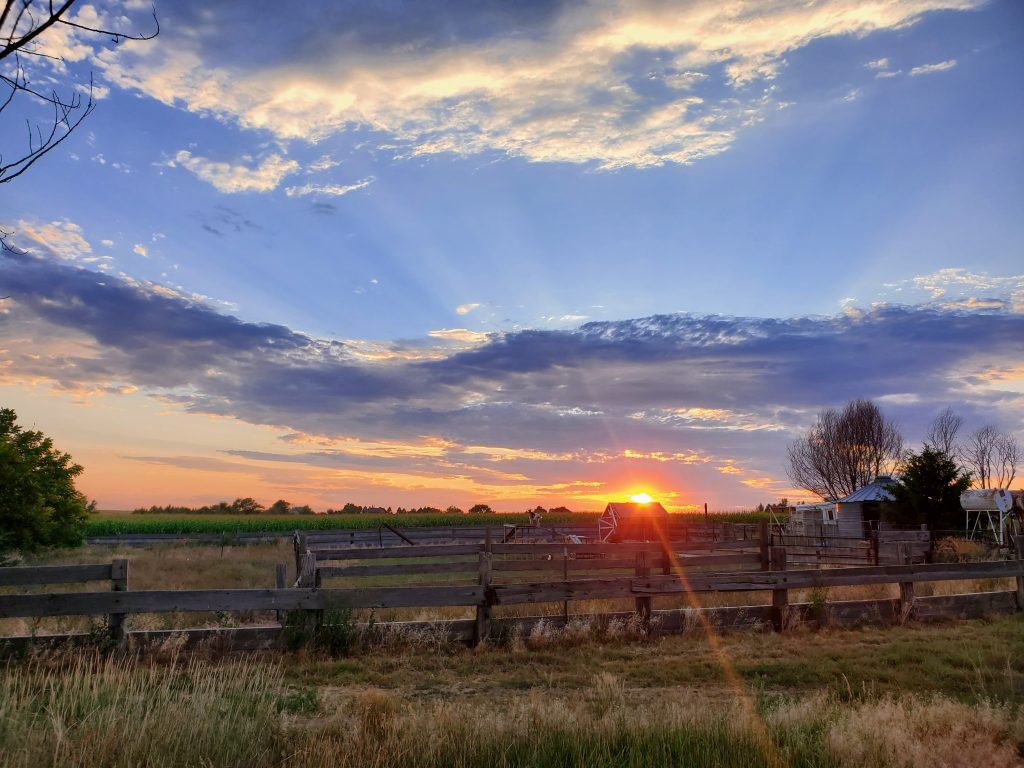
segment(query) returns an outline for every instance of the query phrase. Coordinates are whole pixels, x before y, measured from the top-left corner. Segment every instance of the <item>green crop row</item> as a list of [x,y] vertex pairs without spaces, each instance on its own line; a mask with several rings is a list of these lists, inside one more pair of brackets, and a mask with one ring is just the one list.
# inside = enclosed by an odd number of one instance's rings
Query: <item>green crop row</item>
[[[382,523],[402,528],[415,527],[475,526],[528,523],[526,514],[476,515],[411,515],[400,517],[389,515],[335,515],[327,516],[293,515],[274,516],[264,515],[204,515],[191,516],[185,515],[110,516],[98,515],[87,523],[86,536],[112,536],[130,534],[176,534],[282,532],[300,530],[375,529]],[[544,525],[584,524],[593,523],[597,517],[591,515],[576,514],[546,517]]]
[[[400,528],[526,524],[528,520],[525,514],[452,515],[416,514],[399,516],[387,515],[216,515],[150,515],[142,516],[108,515],[100,513],[88,522],[86,532],[88,537],[134,534],[199,534],[281,532],[300,530],[376,529],[382,522]],[[767,517],[762,514],[752,513],[686,516],[696,524],[711,522],[751,523]],[[564,515],[549,515],[544,518],[543,525],[550,526],[596,523],[597,515],[581,513]]]

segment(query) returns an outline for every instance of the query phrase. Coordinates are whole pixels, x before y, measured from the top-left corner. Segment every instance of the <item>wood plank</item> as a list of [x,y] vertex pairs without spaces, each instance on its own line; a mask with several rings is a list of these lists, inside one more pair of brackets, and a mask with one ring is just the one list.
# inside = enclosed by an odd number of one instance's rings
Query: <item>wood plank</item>
[[318,561],[325,560],[391,559],[399,558],[430,557],[477,556],[479,545],[469,544],[457,544],[455,545],[430,545],[377,548],[358,548],[314,550]]
[[110,580],[112,576],[111,563],[101,564],[67,565],[16,567],[8,567],[0,568],[0,587],[49,584],[73,583]]
[[430,607],[437,606],[472,606],[483,600],[483,590],[477,585],[457,586],[378,587],[357,589],[292,589],[278,590],[256,589],[174,591],[95,592],[0,596],[0,618],[48,616],[185,612],[276,610],[326,610],[346,608]]
[[625,577],[616,579],[583,579],[555,582],[492,585],[490,592],[493,596],[492,602],[496,605],[504,605],[571,601],[635,596],[630,583],[636,579]]
[[806,569],[781,572],[748,572],[692,573],[685,581],[676,575],[652,576],[645,580],[635,580],[634,590],[665,594],[690,591],[748,591],[784,588],[788,589],[894,583],[902,581],[920,582],[1013,577],[1024,573],[1024,561],[996,561],[978,563],[856,567],[825,570]]
[[360,577],[449,573],[476,573],[478,569],[478,562],[468,560],[463,562],[443,563],[412,563],[385,565],[320,566],[316,567],[322,578],[339,577]]

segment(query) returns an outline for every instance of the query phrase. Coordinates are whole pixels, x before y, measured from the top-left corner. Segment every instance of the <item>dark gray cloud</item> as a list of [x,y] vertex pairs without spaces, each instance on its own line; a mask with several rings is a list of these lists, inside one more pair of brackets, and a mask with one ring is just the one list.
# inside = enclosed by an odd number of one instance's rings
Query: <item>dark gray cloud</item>
[[[369,362],[341,343],[314,339],[279,325],[251,323],[219,313],[188,296],[35,257],[4,254],[0,261],[0,280],[12,297],[9,311],[0,317],[0,331],[7,341],[8,376],[45,377],[64,387],[100,388],[130,382],[186,409],[325,435],[351,434],[376,439],[406,439],[433,434],[457,445],[443,456],[453,469],[488,466],[487,454],[463,454],[458,446],[481,445],[546,451],[609,454],[642,445],[646,451],[672,453],[697,447],[709,455],[773,456],[777,465],[781,442],[812,418],[814,411],[856,397],[876,398],[901,418],[912,436],[939,407],[952,403],[966,413],[1020,428],[1020,394],[985,382],[985,368],[1024,358],[1024,316],[1004,309],[966,311],[935,306],[886,306],[828,317],[771,319],[670,315],[586,324],[575,330],[529,330],[495,335],[475,348],[420,362],[398,353],[390,360]],[[312,465],[427,469],[409,458],[382,458],[378,461],[340,451],[306,455]],[[501,468],[534,476],[549,474],[547,460],[519,457]]]

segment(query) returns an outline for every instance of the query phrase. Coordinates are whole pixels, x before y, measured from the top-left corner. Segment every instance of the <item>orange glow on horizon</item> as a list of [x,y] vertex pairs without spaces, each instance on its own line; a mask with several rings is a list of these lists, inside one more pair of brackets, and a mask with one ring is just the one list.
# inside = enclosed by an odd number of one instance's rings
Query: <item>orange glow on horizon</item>
[[648,493],[641,493],[635,494],[630,497],[630,500],[635,503],[643,504],[647,504],[652,503],[653,499]]

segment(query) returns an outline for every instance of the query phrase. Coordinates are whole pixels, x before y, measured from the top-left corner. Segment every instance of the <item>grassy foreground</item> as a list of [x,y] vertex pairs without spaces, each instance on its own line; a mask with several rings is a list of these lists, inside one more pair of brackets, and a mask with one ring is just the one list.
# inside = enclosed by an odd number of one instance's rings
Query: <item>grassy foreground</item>
[[40,657],[0,670],[0,764],[7,766],[341,766],[687,766],[1014,766],[1024,764],[1024,618],[1017,616],[996,621],[851,632],[725,635],[715,644],[700,636],[663,638],[655,642],[579,642],[567,637],[524,638],[511,647],[474,651],[388,648],[344,659],[294,655],[243,659],[161,658]]

